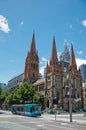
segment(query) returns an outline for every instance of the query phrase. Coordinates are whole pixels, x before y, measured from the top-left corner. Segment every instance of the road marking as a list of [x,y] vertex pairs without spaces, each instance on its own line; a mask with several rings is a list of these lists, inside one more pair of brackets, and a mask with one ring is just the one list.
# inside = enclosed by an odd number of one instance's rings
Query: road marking
[[61,123],[61,125],[68,125],[68,123]]
[[54,127],[67,129],[72,130],[79,130],[75,128],[69,128],[68,126],[66,127],[54,125],[48,124],[50,125],[46,124],[47,126],[51,126]]
[[0,115],[0,118],[4,118],[8,117],[6,118],[11,117],[12,118],[13,117],[17,117],[14,115]]
[[37,127],[47,128],[48,130],[48,127],[42,124],[43,125],[37,125]]
[[29,127],[28,127],[14,123],[9,122],[5,121],[1,121],[3,122],[0,122],[0,127],[7,128],[14,130],[36,130],[36,129]]

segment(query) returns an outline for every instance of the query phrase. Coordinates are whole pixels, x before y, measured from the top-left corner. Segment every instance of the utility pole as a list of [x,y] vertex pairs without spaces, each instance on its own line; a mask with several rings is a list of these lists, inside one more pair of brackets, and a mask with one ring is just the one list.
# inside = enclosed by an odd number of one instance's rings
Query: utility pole
[[71,95],[72,97],[72,93],[71,82],[71,74],[70,73],[71,69],[69,65],[68,69],[68,73],[69,85],[69,108],[70,118],[70,122],[72,122],[72,100],[70,99],[72,99]]
[[72,122],[72,99],[71,95],[72,97],[72,93],[71,80],[71,72],[70,74],[71,69],[69,65],[68,70],[68,76],[67,74],[68,78],[67,76],[69,83],[69,108],[70,118],[70,122]]
[[[47,72],[45,72],[45,109],[47,106]],[[45,71],[46,71],[46,70],[45,69]]]

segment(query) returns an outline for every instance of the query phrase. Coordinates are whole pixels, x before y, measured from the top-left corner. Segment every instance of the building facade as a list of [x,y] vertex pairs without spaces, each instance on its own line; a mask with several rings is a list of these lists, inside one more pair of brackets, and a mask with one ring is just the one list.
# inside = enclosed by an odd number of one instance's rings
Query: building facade
[[33,35],[31,45],[30,50],[27,55],[25,64],[24,77],[24,81],[29,82],[27,83],[32,83],[39,79],[39,59],[38,54],[36,50],[35,37],[33,33]]
[[[32,39],[30,51],[33,50],[34,54],[34,63],[37,67],[37,69],[35,71],[34,68],[30,69],[29,68],[29,64],[32,63],[33,63],[33,58],[26,59],[25,68],[25,74],[28,73],[27,80],[28,81],[30,75],[28,75],[34,71],[35,75],[35,77],[37,73],[37,78],[36,76],[34,80],[35,82],[33,83],[36,90],[41,93],[43,94],[45,101],[45,106],[49,107],[50,108],[55,106],[53,105],[57,105],[57,107],[62,108],[69,109],[69,104],[70,90],[71,88],[71,98],[72,108],[75,109],[81,109],[82,107],[82,80],[80,70],[77,70],[77,66],[76,64],[74,52],[73,46],[71,43],[71,50],[69,54],[67,47],[65,47],[65,56],[61,61],[58,61],[58,59],[56,45],[55,37],[53,38],[51,54],[50,58],[49,63],[47,63],[46,67],[45,78],[39,79],[39,68],[38,56],[36,52],[36,47],[31,47],[34,46],[35,46],[35,38],[32,37]],[[33,53],[28,53],[28,56],[26,57],[30,57],[32,54]],[[70,79],[67,78],[70,73]],[[33,81],[33,76],[31,80]],[[28,64],[27,66],[26,64],[27,62]],[[66,57],[65,61],[64,59]],[[69,56],[70,53],[70,58]],[[71,86],[68,85],[70,84]],[[67,57],[66,55],[67,53]],[[30,66],[32,66],[31,64]]]
[[70,53],[66,43],[65,42],[64,49],[64,50],[60,57],[60,61],[68,62],[69,64],[70,60]]
[[[51,53],[49,63],[48,62],[46,63],[45,74],[45,78],[40,78],[39,69],[39,59],[38,54],[36,48],[36,46],[35,37],[33,33],[31,44],[31,46],[26,58],[24,72],[22,80],[33,84],[36,90],[37,91],[43,95],[44,101],[44,107],[52,108],[54,105],[58,107],[59,108],[69,109],[69,101],[71,97],[71,101],[72,107],[75,111],[75,109],[81,109],[82,107],[82,86],[82,79],[81,75],[80,70],[77,70],[77,66],[76,64],[74,52],[73,46],[71,43],[70,55],[70,59],[67,55],[67,59],[59,61],[58,58],[56,46],[55,36],[53,39]],[[69,54],[69,53],[66,47],[65,49],[68,55]],[[12,82],[13,83],[12,79],[8,84]],[[66,58],[66,54],[65,52],[65,56]],[[17,82],[18,80],[14,81]],[[12,84],[11,86],[13,86]],[[14,86],[15,88],[15,85]]]
[[84,82],[82,88],[83,86],[83,108],[86,112],[86,82]]
[[[65,71],[63,68],[63,84],[64,82],[63,89],[63,99],[65,107],[69,108],[69,99],[71,95],[71,99],[72,105],[73,110],[77,110],[82,108],[83,107],[82,98],[82,79],[80,69],[78,71],[77,68],[74,52],[73,46],[71,43],[70,56],[70,62],[68,67]],[[67,77],[70,76],[69,78]]]
[[7,88],[8,91],[12,91],[20,85],[18,84],[21,84],[24,80],[24,73],[21,74],[15,77],[8,81]]
[[82,64],[80,67],[82,78],[83,82],[86,82],[86,64]]

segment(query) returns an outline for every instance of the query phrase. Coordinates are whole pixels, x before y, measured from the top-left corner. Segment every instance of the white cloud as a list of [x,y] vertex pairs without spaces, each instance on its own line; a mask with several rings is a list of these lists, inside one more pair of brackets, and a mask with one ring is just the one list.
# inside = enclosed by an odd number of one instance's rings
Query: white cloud
[[[49,60],[45,59],[47,58],[42,57],[40,62],[41,64],[39,72],[40,72],[42,76],[44,75],[44,71],[47,64],[48,61],[49,63]],[[79,70],[80,65],[85,64],[86,64],[86,59],[84,59],[76,58],[77,69],[78,68]],[[81,50],[80,53],[83,53]],[[60,52],[59,53],[60,55]]]
[[42,66],[42,68],[41,66],[39,71],[43,77],[44,74],[44,71],[46,66]]
[[60,60],[61,52],[59,52],[57,53],[58,59],[59,60]]
[[44,71],[48,61],[46,58],[42,57],[40,61],[40,65],[41,64],[39,72],[40,72],[42,76],[44,75]]
[[21,21],[20,25],[24,25],[24,23],[25,22]]
[[83,53],[83,51],[77,51],[77,54],[82,55]]
[[86,59],[81,59],[77,58],[76,60],[77,68],[81,67],[80,66],[80,65],[85,64],[86,64]]
[[40,61],[41,66],[42,65],[46,64],[48,60],[46,58],[42,57]]
[[0,15],[0,30],[6,33],[7,33],[11,30],[10,29],[8,25],[8,20],[2,15]]
[[43,57],[42,57],[42,61],[45,62],[49,61],[45,58]]
[[84,27],[86,27],[86,19],[81,22]]

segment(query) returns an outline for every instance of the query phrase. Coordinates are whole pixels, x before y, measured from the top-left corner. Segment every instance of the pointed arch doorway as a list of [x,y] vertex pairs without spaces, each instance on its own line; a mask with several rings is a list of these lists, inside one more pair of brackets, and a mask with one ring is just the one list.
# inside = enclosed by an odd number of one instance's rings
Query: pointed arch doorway
[[47,97],[46,103],[46,107],[50,108],[49,107],[49,99]]

